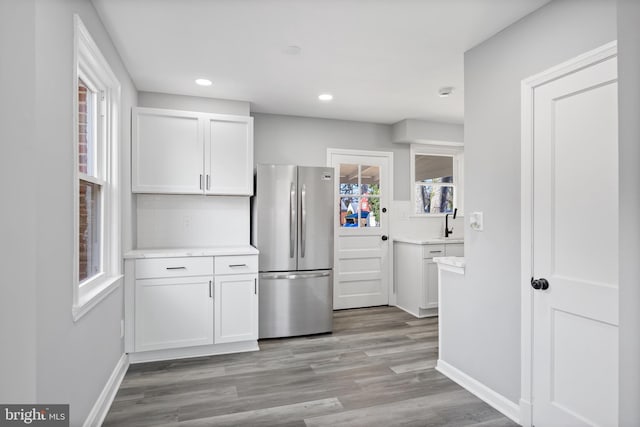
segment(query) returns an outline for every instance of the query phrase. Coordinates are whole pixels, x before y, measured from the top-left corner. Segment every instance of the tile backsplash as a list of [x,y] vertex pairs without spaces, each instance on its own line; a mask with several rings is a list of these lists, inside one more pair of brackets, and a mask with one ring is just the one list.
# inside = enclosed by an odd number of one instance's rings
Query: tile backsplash
[[153,195],[139,194],[137,198],[137,249],[221,246],[248,245],[250,240],[250,202],[249,197],[235,197],[184,195]]

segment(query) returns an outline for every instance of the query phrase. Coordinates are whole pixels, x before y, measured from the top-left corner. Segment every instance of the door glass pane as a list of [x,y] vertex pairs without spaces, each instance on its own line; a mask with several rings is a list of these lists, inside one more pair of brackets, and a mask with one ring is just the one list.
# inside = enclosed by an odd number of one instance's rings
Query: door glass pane
[[416,185],[416,213],[453,213],[454,190],[454,186],[428,185]]
[[352,195],[350,194],[359,195],[359,165],[353,164],[340,164],[340,194],[347,195]]
[[[375,196],[367,196],[368,213],[366,215],[365,212],[362,201],[361,202],[361,214],[362,218],[366,219],[364,226],[375,227],[380,227],[381,216],[380,215],[380,198]],[[362,198],[365,199],[364,195]]]
[[379,201],[380,191],[380,170],[379,166],[361,165],[361,188],[362,196],[360,201],[361,219],[360,226],[380,226],[380,205]]
[[101,208],[100,204],[101,198],[101,186],[84,180],[79,180],[79,281],[82,282],[92,277],[101,272],[100,217]]
[[341,197],[339,201],[340,217],[340,227],[359,227],[359,209],[360,197]]

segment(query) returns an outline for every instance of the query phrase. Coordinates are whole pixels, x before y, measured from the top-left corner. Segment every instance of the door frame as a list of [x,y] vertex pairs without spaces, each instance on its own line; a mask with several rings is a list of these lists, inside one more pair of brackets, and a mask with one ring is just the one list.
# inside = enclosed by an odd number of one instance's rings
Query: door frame
[[[347,155],[371,157],[379,157],[386,158],[388,162],[389,168],[388,172],[389,176],[389,189],[384,191],[388,196],[387,216],[388,226],[388,236],[391,236],[392,231],[391,216],[391,205],[393,201],[394,176],[393,172],[394,160],[393,152],[364,150],[350,149],[327,148],[326,162],[327,167],[331,167],[331,159],[334,154],[341,155]],[[387,261],[388,265],[387,272],[387,279],[388,305],[396,305],[393,283],[393,245],[389,244],[387,256]],[[334,265],[334,272],[333,276],[334,284],[334,290],[338,274],[336,274],[336,268],[338,264],[338,252],[337,247],[339,227],[338,227],[334,217],[334,247],[333,251]],[[334,216],[338,208],[338,192],[334,197]],[[337,176],[339,182],[339,171],[334,168],[334,176]],[[334,194],[337,187],[334,186]],[[389,243],[393,240],[389,238]],[[335,185],[339,185],[338,181]]]
[[521,84],[521,273],[520,277],[521,295],[521,379],[520,422],[523,427],[532,426],[533,417],[533,293],[530,282],[532,276],[533,236],[533,147],[534,136],[533,132],[534,92],[536,88],[551,81],[610,58],[617,56],[617,42],[613,41],[523,80]]

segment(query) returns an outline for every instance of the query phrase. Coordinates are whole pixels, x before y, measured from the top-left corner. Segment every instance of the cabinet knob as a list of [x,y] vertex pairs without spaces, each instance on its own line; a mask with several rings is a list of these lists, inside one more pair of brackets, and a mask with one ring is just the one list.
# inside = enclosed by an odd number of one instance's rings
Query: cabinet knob
[[388,240],[388,236],[384,235],[383,234],[381,238],[383,241],[387,241]]

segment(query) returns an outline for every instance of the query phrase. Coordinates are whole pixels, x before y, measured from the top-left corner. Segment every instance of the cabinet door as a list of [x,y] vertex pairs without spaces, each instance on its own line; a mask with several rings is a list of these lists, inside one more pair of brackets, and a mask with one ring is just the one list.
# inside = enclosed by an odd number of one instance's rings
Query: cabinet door
[[152,279],[136,280],[135,308],[135,351],[155,350],[209,344],[213,344],[213,318],[212,283],[213,277],[203,277],[174,278]]
[[207,194],[228,195],[253,195],[253,118],[240,116],[214,116],[208,115],[205,124],[205,159],[206,181],[205,186]]
[[253,340],[258,340],[258,305],[257,274],[249,275],[224,275],[215,277],[215,336],[214,340],[215,344]]
[[437,264],[431,259],[423,259],[423,278],[421,298],[421,308],[425,309],[438,307],[438,271]]
[[132,155],[132,192],[140,193],[202,194],[204,183],[204,147],[203,128],[201,114],[179,111],[139,108],[133,108]]

